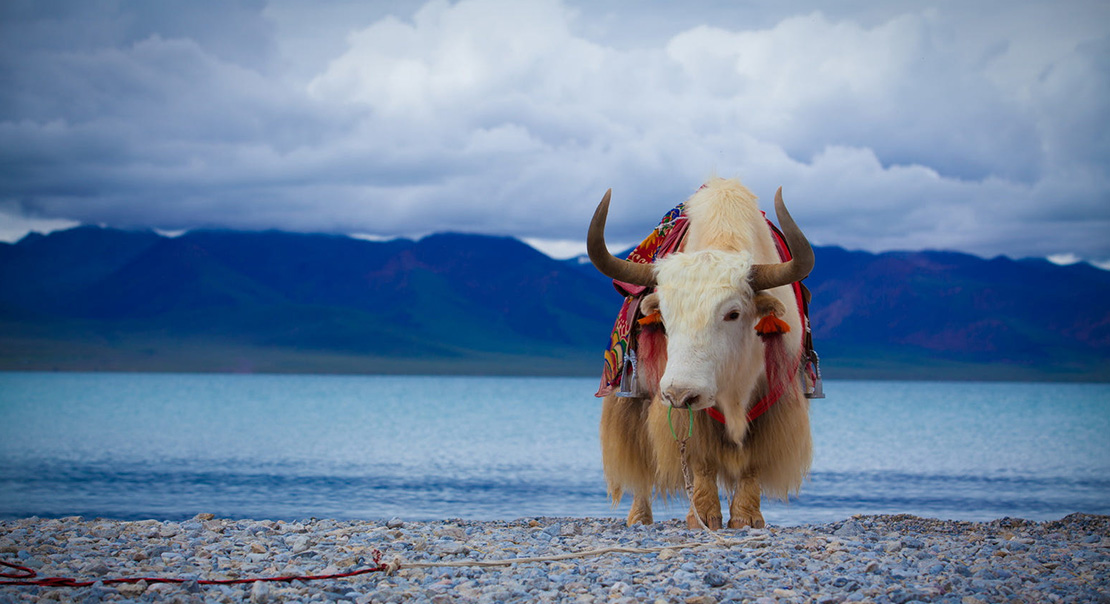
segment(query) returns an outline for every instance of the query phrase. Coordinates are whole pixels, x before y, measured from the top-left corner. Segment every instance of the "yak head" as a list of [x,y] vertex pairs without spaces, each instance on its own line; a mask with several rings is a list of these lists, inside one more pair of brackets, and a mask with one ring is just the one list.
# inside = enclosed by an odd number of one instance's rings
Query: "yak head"
[[[604,229],[611,192],[607,192],[594,215],[587,241],[590,258],[601,273],[619,281],[641,285],[656,290],[641,301],[641,311],[646,315],[654,315],[650,342],[653,355],[640,355],[640,363],[647,365],[645,375],[651,383],[649,388],[665,406],[700,409],[718,405],[722,397],[734,399],[740,405],[747,405],[747,396],[764,370],[764,358],[755,325],[766,314],[783,315],[785,309],[781,301],[766,291],[802,280],[813,267],[813,254],[810,245],[785,208],[780,191],[776,196],[776,213],[793,256],[793,260],[771,264],[757,264],[748,251],[699,250],[673,253],[652,265],[622,260],[611,255],[604,242]],[[645,342],[643,334],[640,340],[641,350]]]

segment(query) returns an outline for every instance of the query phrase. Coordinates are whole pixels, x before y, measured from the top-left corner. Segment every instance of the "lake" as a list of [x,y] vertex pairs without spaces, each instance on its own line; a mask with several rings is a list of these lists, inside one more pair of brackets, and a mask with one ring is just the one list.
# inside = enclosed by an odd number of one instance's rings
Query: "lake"
[[[173,374],[0,373],[0,517],[63,516],[180,520],[204,511],[230,518],[446,519],[507,519],[542,516],[625,516],[630,502],[613,509],[606,498],[597,431],[601,402],[593,397],[596,378],[552,378]],[[857,514],[904,513],[951,519],[984,520],[1008,516],[1042,520],[1077,512],[1110,514],[1110,384],[828,381],[827,399],[812,401],[811,413],[815,446],[814,468],[800,495],[787,503],[764,501],[767,522],[783,525],[831,521]],[[656,519],[684,517],[687,503],[682,500],[656,505]]]

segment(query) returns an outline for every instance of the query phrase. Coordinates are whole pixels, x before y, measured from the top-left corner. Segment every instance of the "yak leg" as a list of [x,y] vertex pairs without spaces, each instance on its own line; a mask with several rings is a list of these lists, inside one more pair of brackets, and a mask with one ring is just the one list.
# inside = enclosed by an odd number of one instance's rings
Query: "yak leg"
[[739,484],[730,504],[730,518],[727,527],[734,529],[750,526],[754,528],[764,528],[765,522],[760,511],[761,489],[757,478],[754,473],[747,473],[740,479]]
[[717,468],[709,464],[697,464],[693,469],[694,476],[693,505],[687,516],[687,523],[689,528],[694,529],[701,528],[698,520],[694,515],[695,511],[710,530],[719,530],[722,526],[722,520],[721,507],[717,484]]
[[631,526],[637,523],[647,525],[653,524],[652,503],[650,491],[645,494],[638,491],[633,494],[632,506],[628,515],[627,525]]

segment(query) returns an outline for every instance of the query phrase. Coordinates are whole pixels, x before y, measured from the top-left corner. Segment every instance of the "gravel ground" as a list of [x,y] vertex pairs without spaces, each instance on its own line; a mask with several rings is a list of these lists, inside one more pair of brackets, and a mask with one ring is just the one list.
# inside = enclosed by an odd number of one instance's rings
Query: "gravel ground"
[[[44,601],[221,602],[474,602],[548,601],[632,603],[637,602],[682,602],[693,604],[728,602],[869,602],[903,604],[909,602],[1110,602],[1110,517],[1075,514],[1058,521],[1038,523],[1011,518],[982,523],[931,520],[910,516],[861,516],[829,524],[719,532],[727,542],[674,521],[628,528],[611,519],[538,518],[504,522],[450,520],[435,522],[310,520],[291,522],[218,519],[204,513],[184,522],[88,520],[80,518],[0,520],[0,560],[35,569],[39,577],[60,576],[98,582],[88,587],[0,586],[0,602]],[[194,581],[265,576],[335,574],[373,566],[373,549],[411,565],[391,574],[375,572],[350,578],[238,585],[200,585]],[[610,547],[651,548],[651,553],[613,553],[563,561],[518,563],[505,568],[420,568],[416,564],[439,561],[470,561],[553,555]],[[103,580],[121,577],[178,577],[190,580],[182,584],[105,584]]]

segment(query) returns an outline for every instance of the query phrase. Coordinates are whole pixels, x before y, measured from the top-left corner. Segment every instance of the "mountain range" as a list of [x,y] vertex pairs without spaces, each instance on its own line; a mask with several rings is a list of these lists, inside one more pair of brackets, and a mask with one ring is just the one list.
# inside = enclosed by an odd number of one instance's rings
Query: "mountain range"
[[[513,238],[444,233],[415,240],[368,241],[344,236],[277,232],[192,231],[176,237],[87,226],[0,244],[0,370],[90,370],[494,374],[505,375],[599,375],[602,356],[621,297],[584,259],[556,260]],[[1085,264],[1058,266],[1043,260],[984,259],[960,253],[927,251],[874,254],[832,247],[816,247],[817,266],[806,282],[812,292],[811,323],[824,374],[829,378],[1110,380],[1110,273]]]

